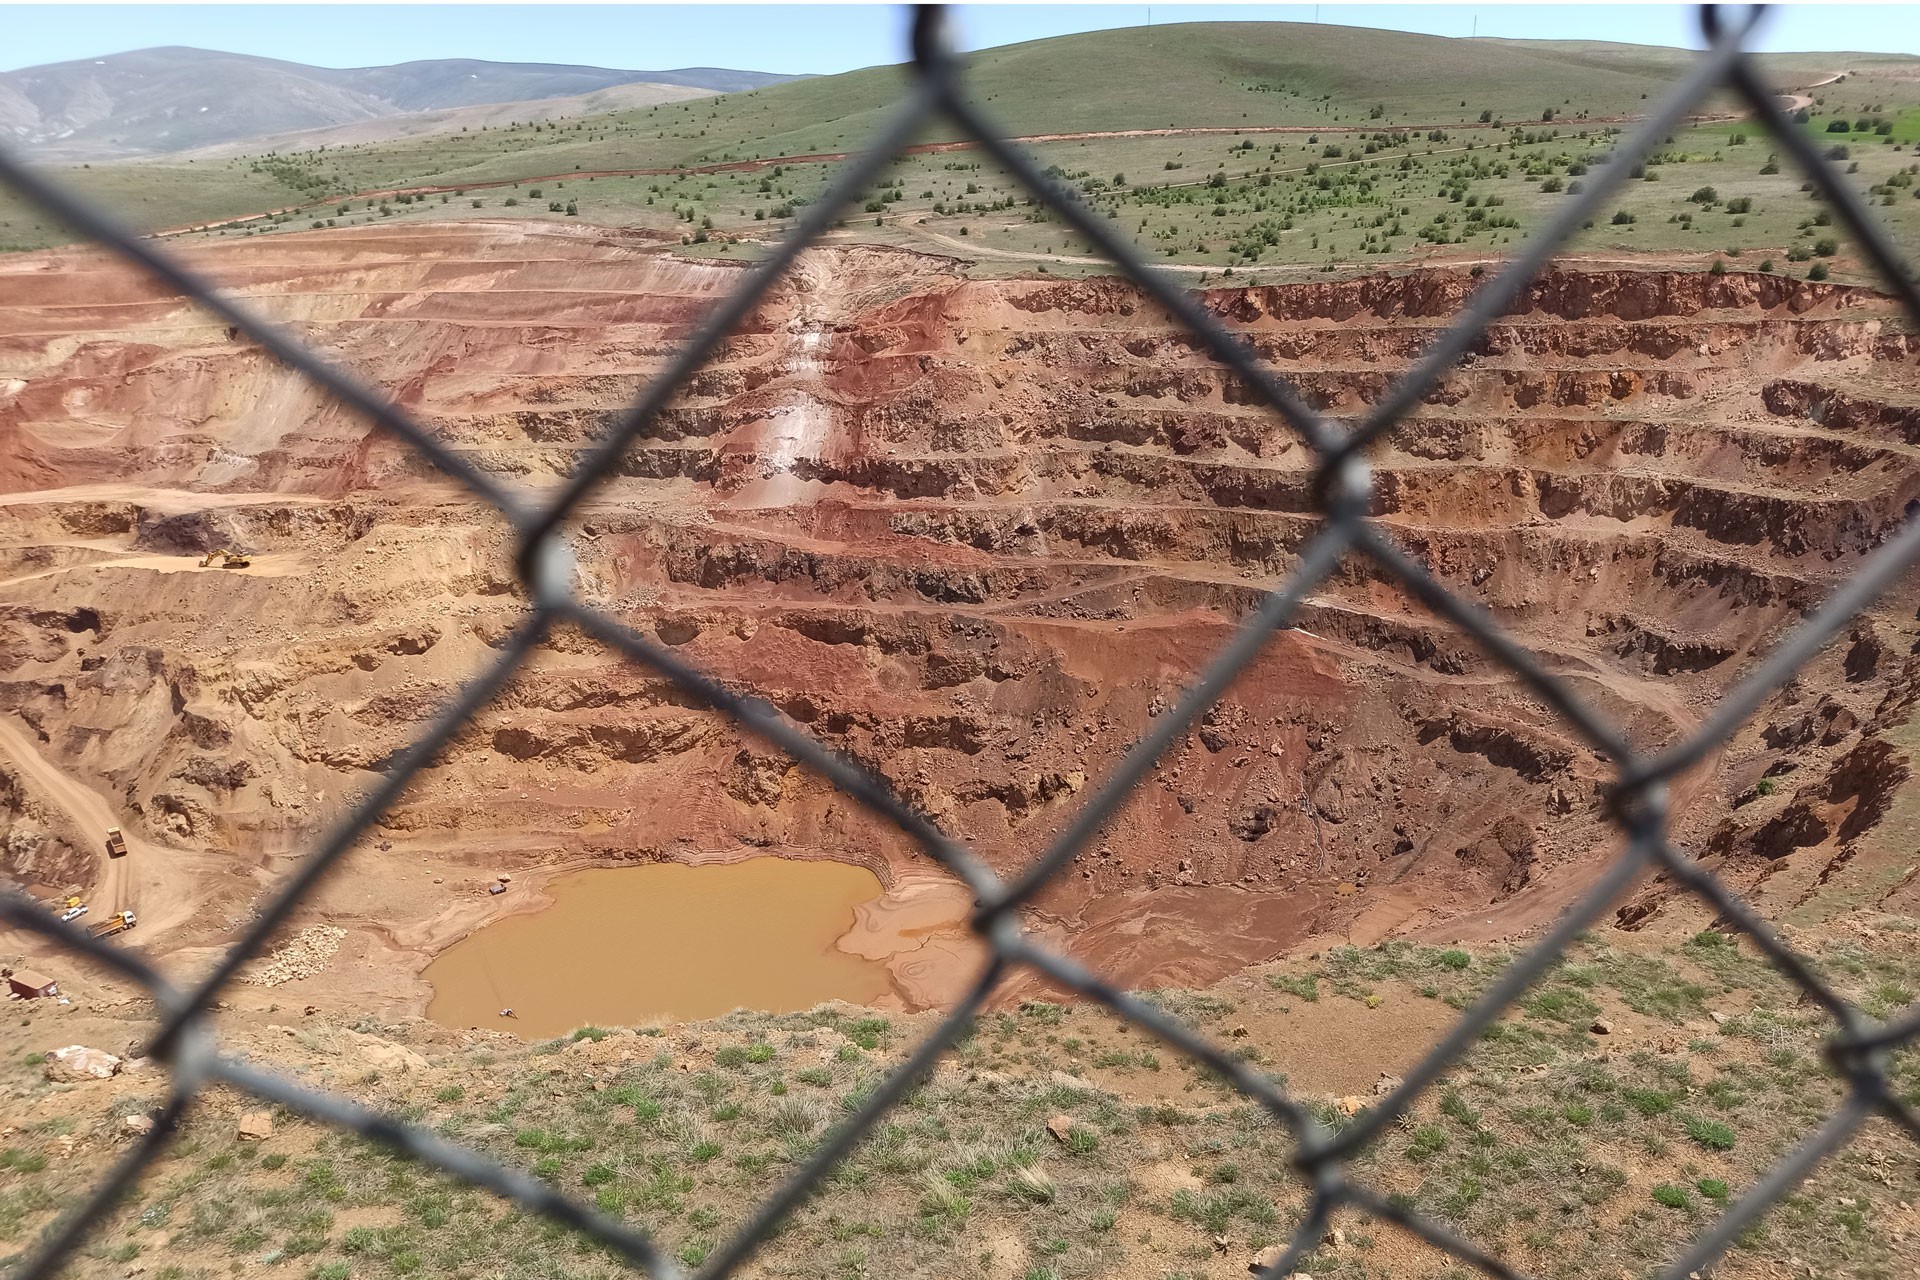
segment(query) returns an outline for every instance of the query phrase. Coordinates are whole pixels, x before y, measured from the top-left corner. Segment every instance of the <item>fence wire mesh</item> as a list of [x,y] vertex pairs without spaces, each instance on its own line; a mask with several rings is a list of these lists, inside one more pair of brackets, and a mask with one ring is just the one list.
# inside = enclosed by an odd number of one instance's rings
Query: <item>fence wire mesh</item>
[[[19,1275],[28,1280],[54,1275],[161,1152],[204,1088],[222,1084],[357,1134],[584,1234],[657,1280],[678,1280],[686,1273],[645,1231],[613,1219],[524,1174],[422,1129],[221,1053],[209,1021],[216,998],[444,745],[488,703],[557,624],[569,623],[671,680],[886,819],[978,895],[972,924],[990,957],[967,993],[922,1042],[695,1273],[702,1280],[734,1274],[861,1138],[925,1076],[1012,972],[1027,968],[1096,1002],[1216,1072],[1287,1127],[1295,1141],[1291,1164],[1310,1192],[1305,1214],[1262,1280],[1284,1276],[1321,1241],[1336,1208],[1377,1215],[1492,1277],[1520,1276],[1508,1263],[1357,1180],[1349,1163],[1402,1115],[1639,875],[1658,868],[1743,934],[1834,1023],[1825,1056],[1847,1090],[1842,1104],[1666,1266],[1675,1279],[1713,1264],[1735,1238],[1877,1114],[1920,1142],[1920,1116],[1890,1088],[1889,1053],[1920,1038],[1920,1006],[1878,1023],[1839,995],[1766,923],[1668,837],[1665,783],[1732,735],[1766,698],[1920,556],[1920,524],[1912,524],[1868,554],[1844,585],[1736,684],[1691,735],[1653,755],[1640,752],[1477,607],[1453,594],[1367,516],[1371,487],[1365,450],[1411,411],[1668,133],[1716,92],[1730,89],[1828,201],[1909,319],[1920,327],[1920,294],[1887,234],[1764,84],[1746,45],[1764,12],[1701,8],[1705,46],[1682,79],[1521,252],[1475,291],[1458,318],[1357,424],[1320,415],[1190,295],[1046,174],[965,96],[965,72],[938,6],[913,10],[909,89],[882,129],[647,387],[552,499],[536,505],[498,485],[375,390],[335,367],[162,250],[0,149],[0,181],[207,308],[345,405],[410,445],[512,525],[530,611],[498,655],[265,901],[244,934],[203,979],[183,989],[130,951],[91,937],[20,894],[0,894],[0,918],[62,944],[145,988],[159,1007],[162,1024],[148,1051],[169,1069],[169,1095],[154,1125],[82,1204],[57,1221]],[[743,695],[576,598],[563,524],[795,261],[926,126],[945,116],[1178,321],[1316,450],[1320,525],[1295,567],[1171,710],[1160,716],[1052,844],[1010,883],[896,796],[887,780],[828,748],[760,699]],[[1245,1061],[1022,931],[1021,909],[1094,837],[1166,750],[1190,729],[1346,556],[1366,557],[1478,643],[1569,721],[1616,770],[1608,811],[1627,839],[1625,850],[1534,946],[1519,956],[1391,1093],[1337,1134]]]

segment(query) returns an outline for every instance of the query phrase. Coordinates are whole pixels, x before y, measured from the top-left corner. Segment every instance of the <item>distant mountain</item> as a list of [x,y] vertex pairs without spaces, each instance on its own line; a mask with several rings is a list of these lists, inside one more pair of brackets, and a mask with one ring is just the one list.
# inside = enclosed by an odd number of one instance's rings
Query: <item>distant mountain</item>
[[617,85],[580,95],[408,112],[350,123],[281,133],[265,133],[172,154],[171,159],[209,159],[271,151],[290,152],[388,142],[527,123],[596,116],[715,96],[712,90],[658,83],[641,82]]
[[687,92],[726,93],[779,83],[796,77],[717,68],[642,71],[566,65],[499,63],[465,59],[430,60],[380,67],[335,70],[252,56],[169,46],[0,73],[0,138],[42,159],[74,161],[154,155],[421,112],[585,95],[617,86],[643,84],[674,87],[682,92],[660,94],[660,101],[687,96]]

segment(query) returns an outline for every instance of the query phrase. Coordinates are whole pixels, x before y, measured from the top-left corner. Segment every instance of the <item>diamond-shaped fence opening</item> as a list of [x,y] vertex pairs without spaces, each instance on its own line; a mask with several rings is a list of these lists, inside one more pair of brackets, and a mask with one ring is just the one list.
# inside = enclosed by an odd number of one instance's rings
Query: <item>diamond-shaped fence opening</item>
[[[1700,13],[1707,44],[1682,79],[1524,249],[1479,286],[1457,318],[1359,423],[1337,422],[1315,411],[1191,296],[1049,178],[964,95],[965,65],[948,46],[937,7],[915,12],[910,87],[874,140],[801,215],[789,236],[726,297],[551,500],[535,506],[467,463],[383,396],[323,360],[145,240],[0,150],[0,181],[201,304],[498,510],[519,537],[518,565],[532,608],[493,662],[392,766],[386,776],[269,896],[241,938],[204,978],[182,989],[134,955],[61,922],[22,896],[0,898],[0,917],[79,952],[149,991],[163,1020],[150,1051],[170,1069],[170,1095],[155,1128],[112,1169],[87,1202],[59,1221],[19,1275],[51,1276],[163,1150],[182,1116],[209,1085],[225,1085],[358,1134],[578,1231],[653,1277],[682,1274],[645,1233],[609,1218],[548,1185],[426,1131],[221,1053],[209,1023],[214,1000],[431,759],[501,688],[557,624],[571,624],[675,683],[808,767],[889,822],[978,895],[974,926],[991,957],[966,995],[746,1223],[702,1261],[700,1276],[734,1273],[849,1150],[919,1082],[1013,971],[1028,969],[1098,1004],[1214,1072],[1291,1133],[1293,1171],[1307,1189],[1306,1211],[1265,1273],[1287,1274],[1341,1215],[1372,1214],[1491,1276],[1518,1274],[1504,1261],[1367,1184],[1351,1167],[1636,878],[1655,868],[1714,908],[1834,1023],[1826,1054],[1845,1091],[1838,1108],[1668,1264],[1667,1275],[1684,1276],[1706,1265],[1870,1120],[1920,1141],[1920,1117],[1894,1092],[1889,1055],[1920,1038],[1920,1009],[1876,1020],[1838,996],[1777,934],[1667,836],[1666,783],[1729,738],[1766,698],[1920,556],[1920,526],[1909,526],[1867,555],[1841,589],[1785,638],[1682,740],[1644,755],[1476,606],[1454,595],[1366,515],[1371,489],[1365,450],[1413,410],[1661,139],[1714,92],[1730,88],[1825,198],[1911,319],[1920,322],[1920,295],[1886,234],[1762,83],[1743,43],[1763,16],[1755,9],[1728,16],[1709,6]],[[1055,840],[1010,884],[897,797],[887,781],[834,753],[761,700],[742,694],[575,597],[563,523],[771,287],[931,119],[944,115],[1180,323],[1317,452],[1320,529],[1299,551],[1297,565],[1177,704],[1152,725]],[[1369,560],[1524,682],[1618,770],[1608,804],[1627,841],[1621,855],[1530,949],[1508,966],[1389,1095],[1336,1131],[1266,1076],[1166,1012],[1024,934],[1019,910],[1065,866],[1329,574],[1349,556]]]

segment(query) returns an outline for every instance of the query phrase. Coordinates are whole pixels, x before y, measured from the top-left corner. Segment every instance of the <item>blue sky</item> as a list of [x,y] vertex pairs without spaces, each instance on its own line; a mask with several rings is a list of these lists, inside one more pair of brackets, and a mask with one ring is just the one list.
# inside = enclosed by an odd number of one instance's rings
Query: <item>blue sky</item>
[[[329,66],[362,66],[440,57],[572,63],[638,69],[709,65],[793,73],[827,74],[901,59],[903,15],[891,5],[465,5],[342,4],[328,5],[0,5],[0,70],[157,45],[186,44]],[[976,48],[1086,30],[1175,21],[1254,20],[1318,21],[1459,36],[1483,36],[1596,39],[1688,46],[1699,44],[1691,6],[1547,4],[1322,5],[966,5],[956,11],[966,46]],[[1920,53],[1920,4],[1790,6],[1773,13],[1761,48]]]

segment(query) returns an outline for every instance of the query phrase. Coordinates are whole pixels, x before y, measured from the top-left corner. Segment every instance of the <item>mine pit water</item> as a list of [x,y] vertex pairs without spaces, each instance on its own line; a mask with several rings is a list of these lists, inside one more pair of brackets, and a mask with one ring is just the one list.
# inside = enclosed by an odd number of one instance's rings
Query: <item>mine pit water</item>
[[[498,1028],[529,1037],[554,1036],[585,1025],[628,1026],[655,1020],[698,1020],[739,1009],[794,1012],[834,999],[869,1004],[891,990],[886,968],[835,948],[854,923],[856,906],[879,897],[883,888],[873,872],[849,864],[762,857],[731,865],[663,864],[583,871],[558,877],[544,887],[552,905],[487,925],[438,956],[423,973],[434,992],[427,1016],[446,1026]],[[512,1021],[498,1015],[508,1006],[516,1012]]]

